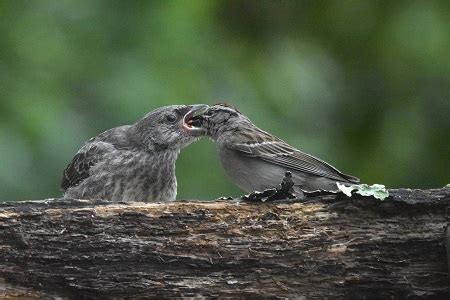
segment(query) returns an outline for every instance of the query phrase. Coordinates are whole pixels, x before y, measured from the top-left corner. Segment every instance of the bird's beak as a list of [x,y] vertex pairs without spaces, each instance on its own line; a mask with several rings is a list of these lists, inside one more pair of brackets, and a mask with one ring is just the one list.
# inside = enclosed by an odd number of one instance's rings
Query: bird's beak
[[198,126],[195,125],[193,121],[194,118],[199,116],[206,112],[209,108],[209,106],[204,104],[198,104],[196,105],[191,105],[189,110],[186,114],[183,119],[182,127],[189,135],[194,136],[201,136],[206,134],[206,130],[202,127]]

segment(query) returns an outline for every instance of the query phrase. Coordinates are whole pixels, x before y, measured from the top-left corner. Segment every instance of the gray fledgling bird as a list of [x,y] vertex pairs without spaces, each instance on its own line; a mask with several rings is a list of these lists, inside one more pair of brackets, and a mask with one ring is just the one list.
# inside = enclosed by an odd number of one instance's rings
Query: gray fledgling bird
[[336,182],[352,184],[360,182],[358,178],[344,174],[329,164],[313,156],[296,149],[277,137],[256,127],[247,117],[234,108],[227,105],[219,104],[210,107],[207,111],[193,119],[194,124],[203,126],[207,131],[208,135],[215,141],[223,167],[234,183],[246,192],[260,191],[277,186],[282,181],[286,171],[291,171],[294,184],[294,190],[301,195],[303,191],[326,190],[337,190]]
[[155,109],[133,125],[126,125],[110,129],[87,141],[85,145],[78,151],[73,159],[64,171],[61,187],[65,191],[64,198],[88,199],[105,199],[115,201],[175,201],[177,190],[177,182],[175,172],[175,163],[180,150],[187,146],[199,137],[205,133],[205,129],[188,124],[191,118],[204,111],[209,107],[205,105],[174,105]]

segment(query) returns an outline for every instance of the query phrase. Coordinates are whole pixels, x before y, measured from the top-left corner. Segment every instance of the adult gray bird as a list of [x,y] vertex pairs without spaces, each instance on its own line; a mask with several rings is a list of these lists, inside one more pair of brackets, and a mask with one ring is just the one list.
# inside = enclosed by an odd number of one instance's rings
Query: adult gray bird
[[201,126],[207,130],[207,134],[215,141],[223,167],[234,183],[247,193],[259,191],[277,186],[282,180],[286,171],[291,171],[294,184],[294,190],[301,195],[303,191],[326,190],[337,190],[336,182],[352,184],[359,182],[358,178],[344,174],[329,164],[313,156],[296,149],[277,137],[256,127],[247,117],[234,108],[227,105],[219,104],[210,107],[207,111],[189,122]]
[[110,129],[87,141],[85,145],[78,151],[73,159],[64,171],[61,187],[65,191],[64,198],[88,199],[105,199],[115,201],[175,201],[177,190],[177,183],[175,171],[175,163],[180,150],[192,143],[197,138],[205,133],[205,129],[193,126],[188,120],[207,109],[208,105],[174,105],[155,109],[133,125],[126,125]]

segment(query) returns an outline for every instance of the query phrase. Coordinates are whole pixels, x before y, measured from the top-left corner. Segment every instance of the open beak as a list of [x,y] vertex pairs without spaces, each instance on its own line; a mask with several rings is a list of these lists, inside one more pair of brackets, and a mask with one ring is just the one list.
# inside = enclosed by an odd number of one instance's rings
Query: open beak
[[209,107],[208,105],[202,104],[199,104],[195,105],[191,105],[189,110],[183,118],[182,128],[190,135],[193,136],[201,136],[206,134],[206,129],[203,128],[199,126],[195,126],[198,124],[194,124],[193,120],[194,118],[199,116],[206,112]]

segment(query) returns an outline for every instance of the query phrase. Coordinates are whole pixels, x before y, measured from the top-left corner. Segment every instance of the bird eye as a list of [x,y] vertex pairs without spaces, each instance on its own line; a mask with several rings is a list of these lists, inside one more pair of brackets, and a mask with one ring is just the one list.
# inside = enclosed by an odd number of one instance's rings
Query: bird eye
[[166,121],[170,122],[171,123],[175,122],[177,119],[177,117],[176,116],[172,114],[169,114],[165,116]]

